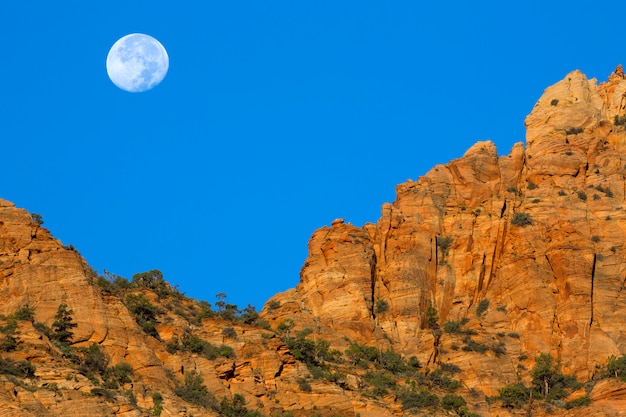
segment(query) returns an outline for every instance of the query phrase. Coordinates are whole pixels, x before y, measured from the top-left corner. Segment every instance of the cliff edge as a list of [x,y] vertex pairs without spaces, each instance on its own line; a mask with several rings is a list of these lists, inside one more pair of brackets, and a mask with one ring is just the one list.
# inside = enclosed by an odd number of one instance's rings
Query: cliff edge
[[298,285],[269,299],[260,315],[252,308],[241,309],[220,299],[213,306],[187,297],[168,284],[158,270],[139,273],[130,279],[94,272],[73,246],[66,247],[42,227],[39,217],[0,199],[0,415],[9,417],[100,416],[320,416],[381,417],[419,414],[473,416],[561,415],[626,416],[626,324],[625,201],[626,187],[626,82],[621,66],[601,85],[576,70],[546,90],[526,119],[527,139],[500,157],[492,141],[477,142],[461,158],[433,168],[420,179],[397,185],[395,202],[384,204],[379,222],[358,227],[339,219],[313,233]]

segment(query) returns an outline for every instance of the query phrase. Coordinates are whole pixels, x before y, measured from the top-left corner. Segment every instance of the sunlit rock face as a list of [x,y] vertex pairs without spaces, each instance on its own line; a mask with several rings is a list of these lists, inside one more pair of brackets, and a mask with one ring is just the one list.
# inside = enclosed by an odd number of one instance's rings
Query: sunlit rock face
[[[626,186],[626,80],[620,67],[601,85],[576,70],[546,90],[526,119],[527,144],[516,143],[507,155],[499,155],[492,141],[477,142],[459,159],[435,167],[421,178],[397,185],[395,202],[384,204],[379,222],[358,227],[340,218],[313,233],[298,285],[270,299],[260,316],[265,326],[198,316],[201,305],[175,292],[164,295],[137,286],[117,292],[98,284],[98,278],[76,250],[57,241],[35,216],[0,199],[0,326],[5,333],[9,315],[27,304],[34,309],[34,321],[52,327],[59,304],[70,307],[76,324],[71,346],[75,353],[95,344],[105,353],[108,367],[127,362],[133,369],[132,381],[105,395],[101,375],[93,379],[34,322],[20,321],[17,327],[18,348],[0,354],[0,359],[27,360],[35,367],[34,375],[18,379],[0,373],[0,414],[14,417],[99,415],[133,417],[156,415],[154,392],[162,396],[162,416],[216,416],[217,409],[187,402],[175,393],[192,371],[202,376],[204,385],[218,401],[241,395],[250,410],[259,410],[263,415],[392,417],[407,414],[395,393],[373,397],[365,380],[366,370],[354,366],[344,357],[335,370],[343,375],[341,382],[316,377],[291,351],[285,337],[307,328],[312,342],[328,341],[331,348],[343,352],[354,342],[419,358],[423,377],[443,363],[458,366],[461,385],[454,393],[466,397],[470,410],[484,416],[527,415],[528,410],[511,410],[486,401],[505,385],[520,381],[528,385],[537,354],[545,352],[560,360],[563,372],[583,382],[593,380],[610,355],[626,354],[625,230],[624,197]],[[614,378],[597,381],[572,393],[569,400],[588,394],[592,404],[582,409],[587,416],[618,416],[626,409],[626,384]],[[144,332],[128,306],[128,295],[142,296],[156,308],[156,338]],[[171,343],[193,335],[214,346],[228,345],[233,354],[208,358],[199,351],[176,351]],[[581,416],[581,409],[535,406],[531,415]],[[448,332],[451,321],[459,324],[463,332]],[[450,411],[439,407],[432,415],[449,415]]]
[[[290,318],[301,326],[313,328],[339,346],[346,346],[348,339],[417,356],[425,364],[444,359],[461,367],[463,384],[495,396],[502,385],[528,379],[534,356],[546,351],[561,360],[564,370],[583,380],[591,379],[599,366],[606,364],[607,356],[626,353],[626,328],[623,317],[626,305],[624,292],[626,217],[623,211],[626,167],[626,82],[620,65],[607,81],[599,85],[577,70],[546,90],[524,122],[527,128],[526,147],[518,142],[508,155],[499,156],[491,141],[475,143],[460,159],[435,167],[421,178],[398,185],[395,202],[383,205],[379,222],[358,227],[339,221],[314,233],[309,244],[309,254],[296,287],[271,299],[282,307],[263,312],[265,317],[276,322]],[[476,331],[475,342],[505,348],[506,354],[495,355],[495,348],[484,354],[462,350],[463,338],[445,332],[438,341],[427,324],[426,311],[430,305],[436,308],[441,326],[447,321],[467,321],[465,328]],[[386,308],[378,311],[381,302]]]

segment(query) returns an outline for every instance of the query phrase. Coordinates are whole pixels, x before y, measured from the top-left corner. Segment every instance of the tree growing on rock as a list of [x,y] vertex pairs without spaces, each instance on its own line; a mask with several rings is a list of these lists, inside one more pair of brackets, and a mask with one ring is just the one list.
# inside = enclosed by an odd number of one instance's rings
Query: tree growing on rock
[[72,318],[73,310],[69,309],[68,308],[67,304],[63,303],[58,306],[57,312],[55,316],[55,320],[52,324],[52,332],[51,339],[62,345],[69,345],[70,341],[73,337],[72,329],[77,327]]

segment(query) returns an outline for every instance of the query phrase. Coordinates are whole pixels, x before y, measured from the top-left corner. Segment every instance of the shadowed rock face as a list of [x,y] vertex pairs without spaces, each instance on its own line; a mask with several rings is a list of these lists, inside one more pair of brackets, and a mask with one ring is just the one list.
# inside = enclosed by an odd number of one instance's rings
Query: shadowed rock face
[[[472,410],[484,416],[526,415],[520,410],[503,409],[485,401],[505,385],[521,381],[528,384],[535,357],[544,351],[561,360],[563,372],[588,382],[611,355],[626,354],[625,236],[626,216],[623,209],[626,186],[626,81],[620,67],[600,86],[576,70],[546,90],[526,119],[527,132],[526,147],[518,142],[506,156],[499,156],[493,142],[477,142],[460,159],[435,167],[421,178],[398,185],[396,202],[384,204],[379,222],[358,227],[339,219],[313,233],[299,285],[272,298],[260,316],[275,329],[289,318],[296,325],[291,334],[308,327],[314,340],[328,340],[332,348],[343,351],[354,342],[417,357],[425,369],[434,369],[442,362],[460,367],[461,390]],[[311,377],[309,371],[274,333],[258,327],[211,318],[195,321],[183,317],[199,309],[193,300],[134,289],[123,295],[141,293],[159,308],[157,328],[161,340],[145,335],[120,296],[94,285],[95,275],[75,249],[65,247],[34,221],[30,214],[0,199],[0,314],[7,316],[26,304],[35,309],[35,321],[50,326],[61,302],[71,307],[77,325],[72,342],[75,348],[99,344],[112,365],[127,361],[134,370],[133,382],[120,388],[134,394],[136,404],[118,395],[114,401],[92,394],[97,385],[81,374],[61,350],[30,323],[19,323],[19,349],[1,356],[36,364],[30,390],[0,373],[0,416],[146,416],[154,405],[152,394],[158,391],[164,398],[162,416],[214,416],[217,411],[188,404],[173,392],[191,370],[202,373],[206,387],[219,399],[241,393],[249,406],[269,416],[291,411],[295,417],[317,414],[370,417],[405,415],[395,395],[373,398],[360,392],[364,371],[340,361],[338,370],[346,374],[342,385]],[[592,416],[621,415],[626,408],[626,384],[613,379],[599,381],[589,393],[592,403],[583,413]],[[217,346],[226,343],[233,348],[234,357],[209,359],[197,354],[171,352],[166,343],[193,334]],[[465,335],[441,331],[451,321],[464,323]],[[551,415],[578,415],[579,410],[555,409]],[[469,340],[487,351],[467,349]],[[231,327],[237,337],[225,336],[225,327]],[[542,407],[533,410],[533,415],[547,415]],[[310,386],[304,390],[302,380],[309,377]],[[44,389],[50,383],[62,390]]]

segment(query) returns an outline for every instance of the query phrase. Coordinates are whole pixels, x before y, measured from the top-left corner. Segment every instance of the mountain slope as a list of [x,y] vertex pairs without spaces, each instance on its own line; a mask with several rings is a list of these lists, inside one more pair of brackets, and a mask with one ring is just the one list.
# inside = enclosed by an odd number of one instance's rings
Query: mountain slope
[[626,373],[625,284],[624,247],[626,220],[623,207],[626,190],[626,81],[620,67],[600,86],[576,70],[545,91],[526,120],[526,146],[516,143],[509,155],[499,156],[493,142],[475,143],[461,159],[434,168],[418,180],[398,185],[396,202],[384,205],[379,223],[357,227],[339,219],[313,234],[298,286],[271,298],[259,315],[251,308],[241,310],[219,298],[214,306],[188,298],[169,285],[157,270],[138,274],[131,279],[96,274],[73,247],[65,247],[40,225],[40,218],[0,199],[0,416],[255,416],[389,416],[427,413],[431,415],[580,415],[620,415],[626,407],[626,385],[619,377]]
[[[297,287],[271,299],[282,307],[264,315],[273,323],[289,318],[305,327],[316,328],[335,345],[346,346],[345,337],[418,357],[425,365],[444,361],[460,366],[463,385],[492,397],[506,384],[529,380],[534,358],[543,351],[561,360],[564,371],[586,381],[593,378],[611,355],[620,356],[626,348],[622,312],[626,306],[623,295],[625,222],[624,210],[626,132],[624,128],[626,85],[620,66],[607,82],[598,86],[577,70],[546,90],[526,120],[528,145],[516,144],[508,155],[499,157],[492,142],[481,142],[471,147],[461,159],[435,167],[421,179],[398,185],[396,202],[384,205],[380,222],[359,228],[340,221],[315,233],[309,245],[309,255]],[[464,335],[438,334],[428,328],[427,307],[433,306],[439,314],[439,323],[466,321],[465,327],[476,332],[470,341],[489,347],[484,355],[471,350]],[[377,314],[379,304],[389,307]]]

